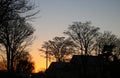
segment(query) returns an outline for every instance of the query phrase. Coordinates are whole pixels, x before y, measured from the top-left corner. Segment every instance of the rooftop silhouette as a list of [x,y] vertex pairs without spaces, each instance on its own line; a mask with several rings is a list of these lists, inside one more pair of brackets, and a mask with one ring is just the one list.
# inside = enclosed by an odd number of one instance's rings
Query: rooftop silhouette
[[91,78],[110,78],[119,77],[118,70],[119,72],[120,66],[119,68],[120,63],[119,61],[115,62],[116,61],[107,62],[103,60],[102,55],[98,56],[88,56],[78,55],[74,55],[71,60],[70,62],[52,62],[48,69],[46,71],[47,77],[50,78],[86,78],[90,77]]

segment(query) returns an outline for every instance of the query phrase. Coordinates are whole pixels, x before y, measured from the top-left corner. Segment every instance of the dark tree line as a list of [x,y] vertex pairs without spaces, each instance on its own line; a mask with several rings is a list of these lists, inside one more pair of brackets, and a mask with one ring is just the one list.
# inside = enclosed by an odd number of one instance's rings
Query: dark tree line
[[[52,57],[56,58],[56,61],[64,61],[62,60],[58,60],[61,59],[65,59],[65,57],[60,57],[63,56],[67,56],[75,54],[84,55],[93,55],[93,54],[95,55],[104,54],[103,51],[105,45],[109,45],[108,46],[112,45],[116,46],[113,48],[115,49],[111,51],[113,55],[117,57],[119,56],[120,46],[120,40],[116,35],[109,31],[104,31],[102,34],[99,30],[101,29],[98,27],[93,26],[92,27],[91,22],[87,21],[88,22],[75,22],[67,28],[69,29],[65,31],[64,34],[68,36],[68,39],[64,40],[66,38],[64,37],[56,37],[52,39],[54,40],[50,40],[45,42],[44,43],[42,46],[42,50],[43,48],[47,50],[48,51],[43,51],[43,52],[48,54],[48,58],[49,57],[53,56]],[[68,48],[71,50],[66,50]],[[67,41],[67,45],[66,43]],[[69,47],[70,45],[70,49]],[[64,46],[65,45],[67,46]]]

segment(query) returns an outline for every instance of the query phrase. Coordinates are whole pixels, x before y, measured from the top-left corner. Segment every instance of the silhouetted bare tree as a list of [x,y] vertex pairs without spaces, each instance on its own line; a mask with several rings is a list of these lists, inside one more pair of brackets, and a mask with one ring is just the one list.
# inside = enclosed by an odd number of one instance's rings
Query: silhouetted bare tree
[[4,46],[6,50],[7,64],[7,69],[8,71],[12,71],[13,69],[13,63],[15,56],[19,53],[23,51],[28,44],[28,41],[27,40],[31,38],[29,37],[33,34],[34,30],[33,27],[32,27],[26,22],[26,18],[28,18],[36,14],[37,12],[38,14],[38,11],[32,14],[33,13],[26,14],[24,13],[28,12],[33,9],[34,6],[30,4],[29,5],[29,0],[0,0],[0,43]]
[[[54,40],[50,40],[46,42],[44,42],[44,44],[42,46],[43,49],[41,50],[45,49],[43,48],[47,49],[47,52],[50,58],[51,55],[52,56],[57,59],[55,60],[59,62],[64,61],[65,58],[73,53],[74,47],[72,46],[75,46],[73,42],[69,39],[67,39],[64,37],[56,37],[54,38],[52,39]],[[42,52],[46,52],[46,51],[44,51]]]
[[91,22],[84,22],[86,23],[78,22],[74,22],[73,24],[69,26],[68,30],[65,32],[63,32],[69,36],[69,37],[73,39],[76,44],[78,45],[79,49],[81,52],[81,54],[83,54],[87,55],[91,53],[91,50],[92,52],[95,48],[96,42],[96,37],[98,36],[98,32],[99,28],[97,27],[91,26]]
[[100,33],[97,39],[97,46],[96,44],[97,48],[97,52],[98,54],[102,54],[102,50],[103,50],[105,45],[115,45],[116,47],[119,46],[120,42],[118,41],[120,41],[118,37],[110,32],[108,31],[104,31],[104,33]]
[[10,22],[9,21],[9,26],[4,28],[5,27],[1,28],[2,30],[0,32],[1,36],[0,37],[1,44],[6,48],[7,62],[9,59],[9,63],[7,63],[11,65],[7,65],[11,67],[11,68],[7,70],[13,70],[13,63],[16,56],[25,50],[25,48],[29,45],[31,41],[30,40],[32,37],[32,35],[34,31],[33,27],[29,24],[25,22],[25,20],[18,19]]

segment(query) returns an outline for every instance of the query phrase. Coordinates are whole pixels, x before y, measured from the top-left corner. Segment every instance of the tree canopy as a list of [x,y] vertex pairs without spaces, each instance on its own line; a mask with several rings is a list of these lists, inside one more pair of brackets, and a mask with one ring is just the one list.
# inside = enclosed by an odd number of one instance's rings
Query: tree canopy
[[55,60],[60,62],[63,61],[64,61],[66,57],[72,54],[74,49],[74,43],[69,39],[64,38],[66,37],[54,37],[53,40],[48,40],[50,41],[44,42],[44,45],[43,43],[42,48],[45,48],[47,50],[42,52],[48,52],[46,53],[50,56],[52,56],[57,59]]
[[21,55],[21,53],[25,51],[25,48],[29,45],[30,45],[33,33],[34,33],[34,28],[26,21],[26,17],[27,18],[32,16],[37,13],[30,14],[32,13],[27,14],[29,15],[23,14],[27,12],[28,12],[33,9],[34,6],[30,4],[29,5],[29,0],[0,0],[0,43],[2,46],[3,49],[4,47],[6,52],[7,66],[7,70],[10,71],[14,71],[14,63],[16,58]]
[[69,37],[73,39],[73,40],[78,46],[81,54],[83,54],[87,55],[91,54],[91,51],[93,51],[96,45],[96,39],[98,35],[98,30],[101,28],[93,26],[92,27],[91,22],[88,22],[88,21],[84,23],[80,22],[75,22],[71,25],[69,27],[67,31],[65,32],[63,32],[69,36]]

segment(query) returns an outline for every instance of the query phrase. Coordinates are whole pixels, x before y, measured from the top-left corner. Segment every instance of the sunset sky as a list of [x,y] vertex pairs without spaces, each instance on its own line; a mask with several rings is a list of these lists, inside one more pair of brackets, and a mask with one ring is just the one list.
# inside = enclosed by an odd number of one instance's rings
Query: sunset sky
[[35,19],[32,20],[31,23],[36,30],[34,34],[35,38],[33,44],[30,49],[30,52],[33,58],[33,62],[34,60],[35,62],[36,71],[42,70],[42,68],[45,68],[45,58],[41,57],[39,52],[38,49],[40,49],[44,41],[47,41],[52,39],[56,36],[64,36],[63,32],[66,30],[67,30],[68,26],[72,24],[72,22],[79,21],[83,22],[87,21],[91,21],[93,25],[101,28],[101,32],[102,31],[108,30],[111,31],[115,34],[119,36],[120,36],[120,0],[35,0],[31,1],[34,2],[36,7],[36,10],[40,10],[40,13],[35,16]]

